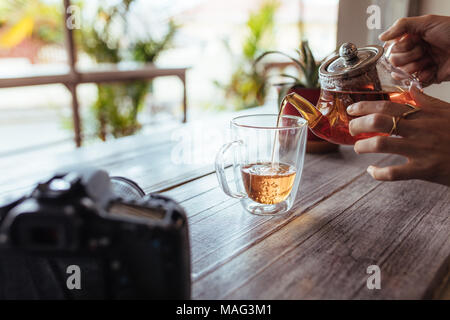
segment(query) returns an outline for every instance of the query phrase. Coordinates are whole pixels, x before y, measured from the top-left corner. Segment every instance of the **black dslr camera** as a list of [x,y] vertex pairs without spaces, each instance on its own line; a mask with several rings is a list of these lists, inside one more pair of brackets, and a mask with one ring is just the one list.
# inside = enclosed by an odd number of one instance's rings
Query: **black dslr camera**
[[128,299],[133,298],[156,299],[190,299],[190,258],[187,220],[183,209],[171,199],[160,195],[145,195],[139,186],[126,178],[116,177],[110,178],[106,172],[93,169],[84,169],[56,175],[48,181],[37,186],[30,195],[8,204],[0,208],[0,299]]

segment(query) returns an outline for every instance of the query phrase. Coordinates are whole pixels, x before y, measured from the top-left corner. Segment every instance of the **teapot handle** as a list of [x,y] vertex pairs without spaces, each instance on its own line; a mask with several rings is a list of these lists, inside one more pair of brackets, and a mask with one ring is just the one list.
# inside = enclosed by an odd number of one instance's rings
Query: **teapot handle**
[[397,43],[393,41],[391,43],[385,42],[384,42],[383,46],[384,50],[384,54],[387,60],[388,58],[389,60],[393,46]]
[[394,79],[400,76],[404,76],[411,79],[410,80],[409,87],[413,85],[414,85],[420,89],[422,89],[422,86],[420,81],[417,76],[417,74],[410,74],[400,69],[393,66],[389,61],[389,59],[391,55],[393,46],[396,44],[396,41],[392,41],[391,43],[386,42],[385,41],[383,45],[384,51],[383,59],[384,57],[385,61],[389,67],[391,74]]

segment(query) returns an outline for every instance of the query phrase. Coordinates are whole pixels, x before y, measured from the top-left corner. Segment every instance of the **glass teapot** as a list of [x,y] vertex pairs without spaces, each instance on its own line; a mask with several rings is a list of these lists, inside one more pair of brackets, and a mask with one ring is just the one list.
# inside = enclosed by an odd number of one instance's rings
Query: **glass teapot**
[[419,81],[413,76],[391,65],[388,60],[392,45],[386,49],[376,45],[358,48],[353,43],[345,43],[340,47],[339,54],[334,55],[321,64],[319,71],[321,90],[320,97],[316,107],[296,93],[290,93],[284,99],[281,106],[282,111],[287,104],[294,106],[307,121],[312,132],[321,138],[333,143],[353,145],[357,140],[364,139],[377,135],[386,135],[383,133],[363,133],[352,137],[349,132],[349,123],[354,117],[347,115],[346,108],[350,105],[359,101],[387,100],[398,103],[415,105],[414,101],[409,94],[409,89],[412,84],[420,86]]

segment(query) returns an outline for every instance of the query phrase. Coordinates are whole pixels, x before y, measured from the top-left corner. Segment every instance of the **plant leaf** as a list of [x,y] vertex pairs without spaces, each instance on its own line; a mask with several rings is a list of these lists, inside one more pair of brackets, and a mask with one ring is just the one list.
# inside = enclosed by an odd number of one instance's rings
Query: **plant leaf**
[[282,52],[280,51],[275,50],[271,51],[267,51],[265,52],[255,59],[254,64],[254,65],[256,64],[266,56],[270,54],[278,54],[282,55],[286,57],[292,61],[296,64],[302,66],[302,63],[298,60],[289,55]]
[[308,56],[307,52],[308,42],[304,40],[302,41],[301,42],[300,48],[301,50],[301,56],[306,66],[308,63]]
[[32,34],[34,23],[32,16],[25,16],[15,24],[9,28],[6,32],[1,35],[0,40],[0,46],[8,48],[14,47]]
[[288,74],[280,74],[279,76],[287,78],[290,78],[296,80],[297,84],[298,83],[302,82],[296,77]]

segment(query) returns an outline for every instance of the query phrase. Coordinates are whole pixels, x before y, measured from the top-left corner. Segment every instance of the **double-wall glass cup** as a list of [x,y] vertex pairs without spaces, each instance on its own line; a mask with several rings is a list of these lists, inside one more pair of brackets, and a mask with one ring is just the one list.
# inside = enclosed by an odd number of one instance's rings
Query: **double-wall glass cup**
[[[278,114],[265,114],[263,115],[251,115],[234,118],[231,123],[232,142],[225,144],[218,152],[215,163],[216,173],[220,186],[228,196],[239,199],[244,209],[253,214],[260,215],[280,215],[286,213],[292,208],[298,192],[303,168],[307,134],[307,121],[299,117],[286,115],[281,116],[277,123]],[[231,153],[232,159],[233,189],[229,185],[225,171],[226,166],[225,159],[227,153]]]

